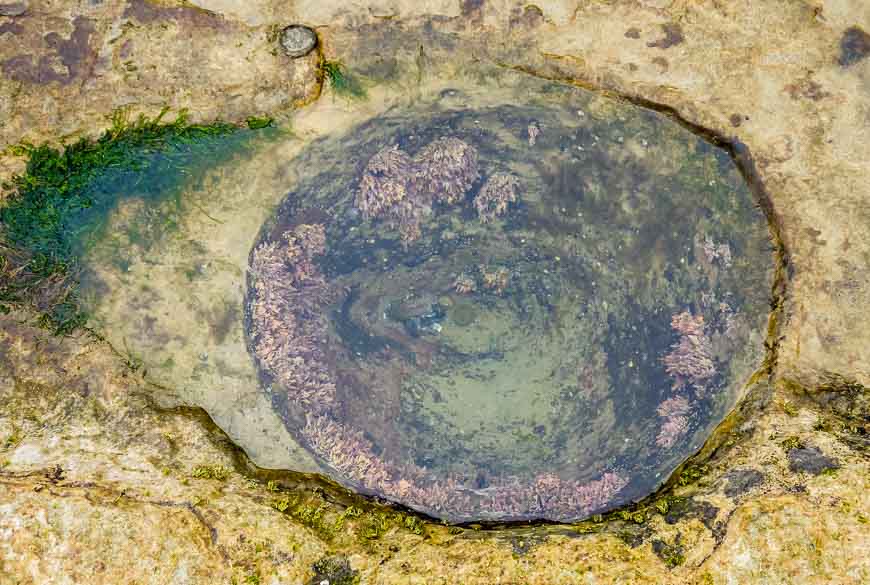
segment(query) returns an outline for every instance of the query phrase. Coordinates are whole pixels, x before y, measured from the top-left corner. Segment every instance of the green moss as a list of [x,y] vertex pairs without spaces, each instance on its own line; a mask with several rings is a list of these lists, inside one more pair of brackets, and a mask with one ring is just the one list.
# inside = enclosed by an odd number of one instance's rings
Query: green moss
[[425,523],[419,518],[415,516],[407,515],[402,519],[402,524],[407,530],[416,535],[420,535],[424,534],[425,528]]
[[813,430],[817,431],[826,432],[831,432],[835,430],[834,422],[823,417],[819,417],[813,426]]
[[[177,175],[177,167],[188,161],[196,146],[237,131],[236,127],[222,123],[207,125],[189,124],[183,112],[171,123],[162,123],[165,111],[152,120],[142,116],[130,123],[123,113],[115,114],[111,127],[96,140],[82,139],[60,150],[46,144],[35,146],[27,144],[17,147],[17,152],[28,157],[25,174],[14,177],[4,188],[12,190],[13,194],[8,204],[0,210],[4,234],[9,241],[33,253],[36,260],[50,270],[67,265],[75,259],[78,246],[121,195],[119,187],[128,187],[122,191],[163,191]],[[137,184],[137,179],[147,172],[150,180],[148,185]]]
[[268,117],[249,117],[246,121],[248,128],[254,130],[266,128],[272,126],[274,122],[272,118]]
[[805,447],[801,441],[797,436],[793,436],[787,438],[780,443],[782,448],[787,452],[793,449],[799,449]]
[[685,486],[696,482],[703,476],[706,470],[703,466],[690,466],[682,471],[678,479],[678,484],[681,486]]
[[359,572],[352,569],[349,562],[346,558],[338,556],[333,557],[325,557],[317,561],[313,566],[314,576],[309,582],[318,584],[326,582],[332,585],[357,585],[361,582]]
[[225,481],[229,476],[232,471],[220,465],[200,465],[195,468],[191,476],[197,479],[205,479],[223,481]]
[[287,515],[303,525],[313,530],[326,540],[330,540],[335,536],[336,524],[328,522],[326,516],[329,508],[325,503],[319,500],[310,501],[297,494],[284,494],[272,500],[271,506],[278,511]]
[[[15,154],[27,157],[26,170],[1,186],[10,194],[0,212],[0,310],[7,313],[11,304],[34,304],[42,316],[39,324],[59,334],[68,334],[84,324],[86,320],[75,284],[81,258],[91,244],[104,236],[107,217],[122,199],[135,197],[148,201],[162,201],[178,193],[179,187],[189,181],[191,168],[203,168],[247,138],[236,126],[219,122],[206,125],[189,123],[183,111],[173,122],[164,122],[166,109],[153,119],[142,116],[131,122],[123,111],[114,115],[111,126],[96,140],[84,138],[60,148],[49,145],[22,144],[12,149]],[[167,229],[172,228],[172,217],[160,224]],[[228,143],[228,136],[237,137]]]
[[643,524],[646,520],[646,514],[642,511],[637,511],[621,510],[617,512],[618,517],[623,520],[633,522],[637,524]]
[[781,404],[782,409],[787,415],[793,417],[798,415],[798,409],[789,401],[783,401]]
[[390,526],[390,519],[387,513],[381,512],[369,511],[363,518],[361,529],[362,536],[367,539],[377,539],[387,532]]
[[683,564],[686,561],[683,547],[676,542],[672,544],[661,540],[654,540],[652,544],[655,553],[664,563],[668,568],[674,568]]
[[14,447],[18,445],[23,439],[23,435],[17,427],[13,427],[12,432],[7,436],[3,442],[2,447],[4,449],[9,449]]

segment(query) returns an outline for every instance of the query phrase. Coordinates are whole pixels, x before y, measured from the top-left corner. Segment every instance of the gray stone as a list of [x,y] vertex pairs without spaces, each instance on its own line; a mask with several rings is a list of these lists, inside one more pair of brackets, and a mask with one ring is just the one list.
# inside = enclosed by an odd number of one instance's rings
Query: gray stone
[[302,25],[290,25],[282,30],[280,37],[280,43],[286,54],[293,58],[301,57],[311,52],[317,46],[317,36],[313,29]]
[[838,469],[840,466],[839,462],[835,459],[826,455],[817,447],[793,448],[788,452],[789,466],[792,472],[805,472],[814,475],[818,475],[825,471],[829,470]]

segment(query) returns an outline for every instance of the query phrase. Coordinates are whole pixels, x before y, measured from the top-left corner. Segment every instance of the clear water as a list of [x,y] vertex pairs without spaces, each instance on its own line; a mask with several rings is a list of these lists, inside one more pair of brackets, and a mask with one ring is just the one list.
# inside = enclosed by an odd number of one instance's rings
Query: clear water
[[250,253],[245,310],[247,347],[258,368],[261,383],[286,429],[339,481],[448,520],[549,518],[560,521],[581,518],[650,493],[679,462],[694,451],[735,401],[760,352],[771,263],[764,220],[728,156],[658,114],[623,105],[608,111],[584,92],[547,85],[529,105],[439,105],[389,111],[343,134],[315,141],[289,163],[301,177],[264,226]]

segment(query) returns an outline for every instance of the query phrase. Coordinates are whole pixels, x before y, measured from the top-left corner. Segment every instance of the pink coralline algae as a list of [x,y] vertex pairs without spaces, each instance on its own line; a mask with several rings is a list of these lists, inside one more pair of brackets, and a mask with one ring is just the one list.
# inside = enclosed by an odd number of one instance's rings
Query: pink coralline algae
[[485,266],[480,266],[484,288],[500,295],[504,292],[507,287],[510,277],[510,271],[503,267],[492,270],[487,269]]
[[528,140],[529,146],[534,146],[541,131],[539,127],[536,122],[530,122],[527,128]]
[[544,473],[537,475],[531,483],[525,484],[515,479],[504,481],[494,486],[473,491],[487,495],[483,509],[492,516],[507,517],[538,516],[544,518],[565,520],[571,518],[580,518],[602,510],[614,501],[614,497],[629,483],[618,472],[606,472],[598,479],[585,482],[573,480],[564,480],[554,473]]
[[366,219],[382,217],[394,228],[398,230],[402,241],[407,244],[416,240],[422,235],[422,223],[432,213],[433,201],[452,205],[461,199],[478,177],[478,162],[477,151],[470,145],[456,138],[449,137],[438,139],[424,147],[414,159],[396,146],[385,147],[376,153],[366,164],[355,197],[355,205]]
[[509,205],[516,202],[519,198],[519,179],[514,175],[503,173],[497,173],[489,177],[474,200],[474,206],[482,223],[487,223],[503,215],[507,210]]
[[656,438],[656,443],[659,447],[666,448],[670,447],[687,432],[689,424],[689,420],[688,416],[691,410],[691,406],[687,398],[680,396],[676,396],[663,401],[657,409],[657,413],[664,420]]
[[677,343],[673,344],[671,350],[663,359],[668,374],[674,378],[673,388],[677,390],[691,384],[699,394],[706,390],[705,383],[716,373],[711,342],[705,331],[704,319],[703,315],[693,316],[690,312],[686,311],[672,316],[672,328],[681,335]]
[[465,274],[462,274],[454,280],[453,287],[458,294],[469,294],[475,292],[477,288],[477,282],[471,277]]
[[666,448],[670,447],[688,431],[688,419],[683,416],[675,416],[665,419],[660,429],[656,439],[656,443],[659,447]]
[[383,215],[397,215],[393,207],[413,197],[411,180],[415,171],[415,165],[410,157],[396,146],[391,146],[378,151],[368,162],[361,177],[355,199],[355,205],[366,219],[370,219]]
[[478,154],[474,147],[455,137],[438,138],[422,149],[416,158],[419,168],[417,180],[421,191],[438,201],[449,205],[460,201],[471,186],[478,179]]
[[302,433],[312,449],[344,475],[362,483],[367,487],[382,489],[389,482],[392,475],[391,471],[382,459],[375,455],[372,445],[361,432],[352,430],[328,416],[309,415]]
[[709,235],[707,235],[702,246],[707,261],[712,264],[713,262],[717,260],[721,261],[722,265],[727,268],[731,266],[732,262],[732,255],[730,247],[727,242],[719,244],[716,244]]
[[394,228],[398,230],[403,243],[409,243],[419,238],[422,232],[421,225],[423,220],[432,213],[432,200],[430,196],[420,191],[416,181],[420,166],[396,146],[390,146],[379,151],[370,159],[365,168],[355,196],[355,204],[366,220],[382,216]]
[[605,472],[599,479],[585,482],[563,480],[554,474],[539,474],[530,482],[522,482],[516,478],[497,481],[485,489],[468,488],[460,477],[432,478],[428,471],[411,463],[389,463],[377,455],[371,442],[366,439],[361,432],[353,430],[329,416],[309,414],[302,434],[311,449],[343,475],[363,488],[400,501],[406,504],[456,517],[488,516],[496,518],[536,516],[553,519],[579,518],[601,510],[609,505],[620,490],[627,484],[627,480],[616,472]]
[[253,298],[250,307],[253,330],[253,350],[263,368],[288,392],[292,399],[315,411],[322,410],[334,401],[335,386],[319,342],[328,326],[320,310],[333,297],[322,274],[314,261],[314,257],[325,252],[325,233],[321,224],[303,224],[284,234],[282,241],[261,244],[253,252],[251,266]]

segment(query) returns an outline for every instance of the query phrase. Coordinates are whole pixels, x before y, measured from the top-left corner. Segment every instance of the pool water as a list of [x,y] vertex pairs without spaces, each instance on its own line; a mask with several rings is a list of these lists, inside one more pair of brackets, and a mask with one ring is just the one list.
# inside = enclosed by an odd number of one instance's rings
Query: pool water
[[683,459],[694,452],[734,403],[759,357],[771,264],[764,220],[729,156],[657,113],[625,106],[603,113],[587,93],[550,85],[531,103],[436,105],[391,110],[348,131],[313,142],[289,164],[305,170],[261,230],[250,254],[245,309],[247,347],[259,371],[261,384],[286,428],[337,481],[449,520],[579,519],[647,494]]

